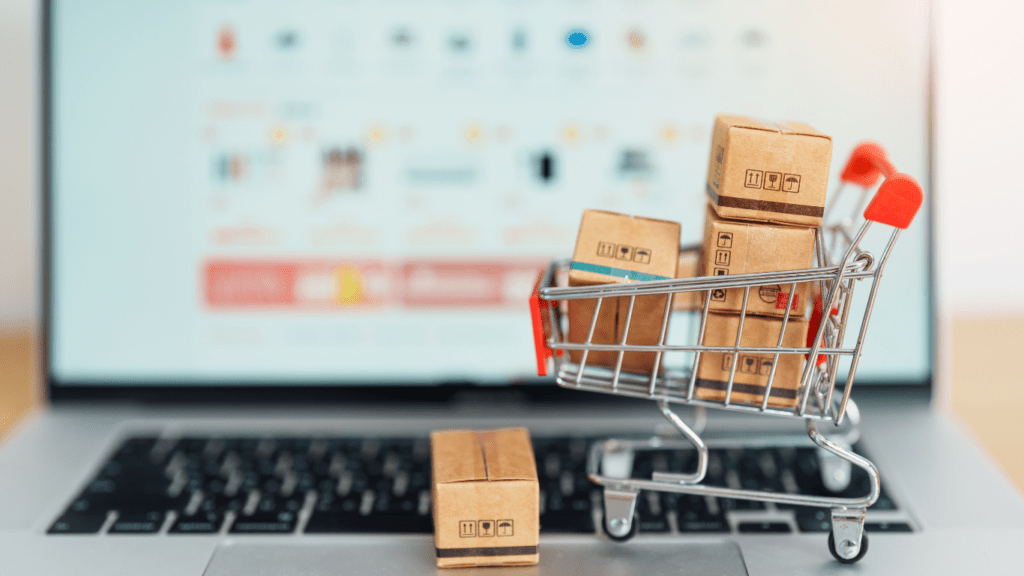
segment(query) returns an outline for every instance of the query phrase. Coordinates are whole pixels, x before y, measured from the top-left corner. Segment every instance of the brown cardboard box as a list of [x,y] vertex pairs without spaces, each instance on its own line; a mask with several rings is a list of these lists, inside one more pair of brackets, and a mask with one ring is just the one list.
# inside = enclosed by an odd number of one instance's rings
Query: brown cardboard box
[[[730,402],[761,405],[775,354],[755,354],[739,353]],[[708,400],[723,401],[733,362],[733,353],[703,353],[699,361],[695,392],[696,397]],[[794,408],[798,401],[797,390],[804,365],[804,354],[780,354],[768,405],[772,407],[785,408]],[[741,346],[750,347],[776,347],[783,319],[747,316],[744,323]],[[735,346],[739,315],[709,313],[702,344],[709,346]],[[790,348],[805,347],[808,324],[804,319],[790,318],[782,346]]]
[[[700,276],[717,276],[805,269],[812,267],[814,255],[815,229],[767,224],[725,220],[721,218],[709,206],[706,216]],[[784,316],[790,284],[772,284],[750,289],[747,306],[748,313],[771,316]],[[743,301],[743,289],[712,290],[709,310],[740,313]],[[810,283],[799,283],[791,304],[791,318],[802,318],[806,314]]]
[[[699,277],[700,264],[702,252],[701,245],[680,249],[675,278],[680,279]],[[702,292],[686,292],[673,295],[673,310],[680,311],[703,310],[703,301]]]
[[[678,262],[680,227],[679,223],[594,210],[584,210],[568,279],[570,287],[674,278]],[[627,343],[641,345],[658,344],[666,296],[644,296],[635,299]],[[629,297],[607,298],[602,303],[592,342],[596,344],[618,344],[622,338],[628,313]],[[586,341],[596,305],[596,300],[569,300],[569,342],[582,343]],[[623,360],[623,370],[643,373],[653,369],[655,353],[625,353]],[[587,365],[616,366],[618,352],[590,352],[587,358]],[[574,362],[580,362],[583,353],[576,351],[569,353]]]
[[741,116],[718,115],[714,128],[706,190],[718,214],[723,217],[765,222],[783,223],[807,226],[821,226],[832,151],[832,142],[830,137],[803,123],[789,122],[772,123]]
[[539,487],[533,451],[528,431],[522,428],[478,432],[461,430],[431,432],[432,480],[432,502],[435,533],[437,567],[519,565],[538,564],[539,520]]

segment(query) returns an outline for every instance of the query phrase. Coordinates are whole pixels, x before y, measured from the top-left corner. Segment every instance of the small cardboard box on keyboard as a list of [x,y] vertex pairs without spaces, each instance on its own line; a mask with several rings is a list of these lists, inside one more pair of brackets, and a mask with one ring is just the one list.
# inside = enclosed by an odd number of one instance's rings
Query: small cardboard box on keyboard
[[[680,225],[675,222],[632,216],[597,210],[584,210],[568,278],[569,286],[577,287],[651,280],[675,279],[678,265]],[[629,317],[628,345],[653,345],[659,342],[666,300],[665,294],[635,297],[631,316],[629,312],[629,297],[604,298],[600,306],[591,344],[620,344]],[[596,299],[568,300],[570,343],[586,343],[596,307]],[[630,352],[623,355],[622,370],[644,373],[653,369],[656,354],[648,352]],[[591,351],[587,356],[587,364],[615,368],[620,353],[612,351]],[[574,362],[580,362],[583,352],[571,351],[570,356]]]
[[464,430],[436,431],[431,433],[432,479],[432,499],[437,567],[529,565],[538,563],[539,521],[539,486],[534,455],[528,431],[524,429],[506,429],[490,431],[470,431]]

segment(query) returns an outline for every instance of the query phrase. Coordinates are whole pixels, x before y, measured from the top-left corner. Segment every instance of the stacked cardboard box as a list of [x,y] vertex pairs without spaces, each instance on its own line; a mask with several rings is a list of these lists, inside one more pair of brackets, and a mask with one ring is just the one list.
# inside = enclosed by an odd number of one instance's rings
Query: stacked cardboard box
[[[584,210],[568,279],[570,286],[583,286],[675,278],[679,257],[680,224],[674,222],[638,217],[597,210]],[[627,344],[652,345],[659,343],[667,296],[652,295],[635,298],[631,315],[628,297],[605,298],[597,311],[595,299],[570,300],[568,304],[569,316],[569,343],[586,343],[596,310],[597,316],[590,342],[594,344],[620,344],[625,334]],[[631,352],[623,354],[622,369],[628,372],[649,373],[653,368],[656,357],[654,353]],[[587,364],[614,368],[618,364],[619,352],[592,351],[587,354]],[[571,351],[570,358],[575,362],[581,362],[583,352]]]
[[[831,138],[802,123],[772,123],[744,117],[723,115],[716,118],[706,188],[709,197],[699,274],[709,276],[723,276],[810,268],[813,264],[815,228],[821,225],[831,157]],[[736,363],[730,402],[761,404],[769,378],[774,374],[768,406],[787,408],[795,406],[804,359],[801,355],[781,354],[776,363],[774,354],[718,354],[703,354],[698,367],[696,396],[710,400],[724,400],[726,387]],[[806,343],[809,285],[804,282],[791,291],[790,284],[767,284],[750,290],[746,300],[746,314],[740,347],[801,347]],[[740,314],[744,307],[744,289],[720,289],[710,292],[709,315],[702,344],[712,346],[736,346]],[[785,333],[781,334],[787,303],[791,309]]]
[[[680,279],[692,278],[700,275],[699,271],[702,255],[702,245],[680,247],[675,278]],[[703,298],[701,292],[674,293],[672,309],[676,311],[701,311],[703,307]]]

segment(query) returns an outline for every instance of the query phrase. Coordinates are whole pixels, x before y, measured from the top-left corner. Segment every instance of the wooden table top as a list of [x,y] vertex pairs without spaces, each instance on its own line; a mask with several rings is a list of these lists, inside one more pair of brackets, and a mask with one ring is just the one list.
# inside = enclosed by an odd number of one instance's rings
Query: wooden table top
[[0,439],[21,418],[40,403],[36,396],[38,377],[36,376],[35,343],[34,339],[28,331],[14,333],[0,334]]
[[[1024,349],[1024,318],[998,319],[963,319],[955,321],[952,328],[952,403],[954,411],[967,425],[1020,490],[1024,491],[1024,445],[1024,430],[1017,424],[1024,410],[1024,369],[1018,368],[1012,360]],[[29,331],[0,335],[0,439],[21,418],[41,402],[37,387],[39,378],[36,372],[35,340]]]

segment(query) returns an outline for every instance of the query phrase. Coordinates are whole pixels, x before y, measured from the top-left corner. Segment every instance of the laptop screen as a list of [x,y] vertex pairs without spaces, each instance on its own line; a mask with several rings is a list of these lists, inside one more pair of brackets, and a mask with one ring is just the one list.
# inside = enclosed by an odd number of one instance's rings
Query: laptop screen
[[[456,380],[497,383],[533,376],[535,364],[527,297],[544,263],[571,255],[583,208],[596,208],[681,222],[683,245],[701,241],[711,127],[718,112],[806,122],[834,138],[833,183],[855,143],[869,138],[884,145],[896,167],[927,184],[929,177],[929,8],[926,1],[869,2],[616,0],[533,1],[207,0],[51,0],[48,28],[50,370],[57,384],[417,384]],[[931,373],[930,248],[926,212],[902,235],[885,273],[858,375],[867,382],[924,382]]]

